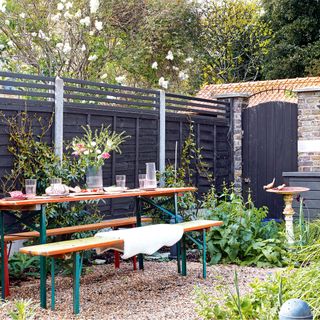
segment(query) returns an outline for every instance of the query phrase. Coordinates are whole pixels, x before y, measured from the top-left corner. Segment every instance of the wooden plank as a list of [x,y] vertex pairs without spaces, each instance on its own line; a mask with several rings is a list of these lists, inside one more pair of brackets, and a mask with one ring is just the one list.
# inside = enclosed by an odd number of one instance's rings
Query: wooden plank
[[[207,109],[218,110],[216,111],[221,110],[222,113],[226,113],[226,106],[222,105],[216,105],[191,102],[194,99],[191,99],[187,101],[183,101],[170,99],[166,99],[166,104],[170,104],[173,108],[176,104],[177,105],[185,106],[185,108],[189,109],[197,110],[202,108]],[[197,107],[195,108],[189,108],[191,107]]]
[[[49,229],[45,232],[47,236],[55,236],[67,234],[71,234],[76,233],[102,229],[107,228],[123,227],[130,226],[136,224],[136,217],[130,217],[128,218],[114,219],[92,224],[81,225],[59,228]],[[31,231],[29,232],[24,232],[5,235],[4,239],[6,242],[27,239],[39,237],[40,233],[36,231]],[[141,220],[144,223],[152,222],[152,218],[146,217],[142,217]]]
[[166,96],[173,98],[175,98],[187,100],[191,99],[192,100],[198,101],[211,103],[215,103],[219,105],[223,105],[227,107],[229,107],[230,103],[228,102],[223,101],[219,100],[214,100],[202,98],[196,97],[191,97],[177,94],[167,93],[166,92]]
[[208,110],[185,107],[181,107],[166,105],[166,113],[168,113],[170,111],[180,113],[178,112],[189,114],[189,116],[195,115],[197,115],[218,116],[223,117],[226,115],[225,112],[224,112],[217,110]]
[[212,227],[215,227],[223,225],[223,221],[205,220],[193,220],[195,221],[191,221],[179,223],[176,225],[179,225],[183,227],[184,228],[184,232],[197,231],[205,229],[208,229]]
[[[103,83],[94,82],[85,80],[80,80],[63,77],[62,79],[66,82],[64,83],[73,83],[82,85],[95,86],[106,88],[110,88],[119,90],[124,91],[129,91],[145,93],[153,94],[157,96],[159,96],[159,91],[150,89],[145,89],[132,87],[119,85],[115,85]],[[1,77],[1,73],[0,75]]]
[[11,95],[18,96],[22,96],[39,97],[50,98],[54,98],[54,94],[50,93],[40,92],[31,91],[15,90],[10,90],[0,89],[0,94]]
[[124,242],[123,240],[107,240],[101,237],[92,237],[88,238],[85,238],[65,241],[57,242],[46,244],[24,247],[19,250],[21,253],[28,254],[36,256],[52,256],[61,255],[74,252],[78,252],[86,250],[99,248],[110,247],[110,248],[119,247],[123,246]]
[[108,199],[125,198],[141,196],[144,197],[170,196],[176,194],[174,193],[194,192],[197,190],[193,187],[181,187],[179,188],[158,188],[152,191],[141,190],[133,192],[126,192],[109,194],[89,195],[80,196],[56,197],[51,198],[47,197],[33,199],[23,200],[13,200],[9,201],[0,199],[0,209],[2,210],[3,206],[7,208],[11,206],[15,210],[14,208],[18,206],[25,206],[37,204],[56,203],[67,202],[82,201],[91,200]]
[[55,78],[54,77],[50,77],[35,75],[31,75],[18,73],[8,72],[4,72],[0,71],[0,77],[14,78],[21,79],[28,79],[42,81],[49,81],[54,82],[55,80]]
[[[135,99],[139,100],[150,101],[156,104],[159,103],[159,98],[155,96],[145,96],[140,95],[130,94],[119,92],[102,90],[92,89],[79,87],[69,86],[64,86],[64,90],[66,91],[73,92],[77,92],[94,94],[99,95],[117,97],[131,99]],[[83,97],[87,97],[89,96],[85,96]]]
[[39,89],[54,90],[55,88],[54,84],[48,85],[49,84],[34,83],[26,82],[16,81],[0,80],[0,84],[1,86],[14,87],[22,87]]

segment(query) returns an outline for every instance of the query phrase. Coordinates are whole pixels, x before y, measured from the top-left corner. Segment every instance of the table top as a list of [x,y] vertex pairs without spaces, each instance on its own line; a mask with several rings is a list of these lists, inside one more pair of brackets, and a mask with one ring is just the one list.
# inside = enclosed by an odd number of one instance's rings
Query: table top
[[93,195],[86,195],[84,192],[84,195],[72,196],[72,192],[69,196],[61,197],[38,197],[34,199],[20,200],[8,200],[0,199],[0,210],[8,210],[12,207],[16,209],[31,206],[52,203],[70,202],[79,201],[91,200],[110,199],[123,198],[144,196],[142,197],[168,196],[178,193],[191,192],[195,192],[197,189],[193,187],[180,187],[178,188],[157,188],[154,190],[139,190],[135,189],[131,191],[127,190],[124,192],[112,193],[108,193]]

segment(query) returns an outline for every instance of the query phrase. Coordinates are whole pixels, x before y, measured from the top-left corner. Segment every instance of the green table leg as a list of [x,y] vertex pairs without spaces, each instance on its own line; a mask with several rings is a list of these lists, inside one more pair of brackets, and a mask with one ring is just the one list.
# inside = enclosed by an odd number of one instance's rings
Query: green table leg
[[79,252],[75,252],[74,254],[73,252],[73,313],[75,314],[79,314],[80,310],[80,276],[81,262],[81,258]]
[[202,232],[203,240],[202,238],[203,244],[202,243],[203,247],[203,253],[202,257],[203,271],[203,277],[205,280],[206,276],[206,250],[207,252],[206,248],[207,244],[206,246],[206,229],[203,229]]
[[186,243],[185,239],[186,241],[184,234],[181,241],[182,253],[182,276],[186,276],[187,274],[187,269],[186,252]]
[[5,253],[4,232],[4,215],[3,211],[0,211],[0,228],[1,246],[1,296],[2,300],[5,300],[5,271],[4,273],[5,267],[5,261],[4,257]]
[[[46,257],[42,256],[40,258],[40,305],[43,309],[47,307],[46,302]],[[45,205],[41,205],[40,222],[40,243],[45,245],[46,241],[46,222]]]
[[55,308],[55,259],[53,258],[51,258],[51,310],[54,310]]
[[[137,197],[136,200],[136,211],[137,227],[141,227],[141,201],[139,197]],[[142,270],[144,269],[144,266],[143,255],[141,254],[138,255],[139,269]]]
[[[180,275],[181,271],[181,257],[180,259],[181,253],[181,245],[180,241],[176,244],[177,252],[177,266],[178,272]],[[174,205],[175,223],[179,222],[177,221],[178,209],[178,204],[177,195],[175,192],[174,197]]]

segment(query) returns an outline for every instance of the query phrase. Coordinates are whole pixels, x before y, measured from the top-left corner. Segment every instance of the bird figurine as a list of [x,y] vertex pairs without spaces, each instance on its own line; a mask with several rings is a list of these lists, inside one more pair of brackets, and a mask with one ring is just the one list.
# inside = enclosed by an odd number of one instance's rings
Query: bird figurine
[[273,178],[272,182],[268,184],[263,186],[263,189],[266,190],[273,188],[275,182],[275,178]]
[[284,184],[280,185],[277,187],[275,188],[278,190],[282,190],[286,185],[287,184]]

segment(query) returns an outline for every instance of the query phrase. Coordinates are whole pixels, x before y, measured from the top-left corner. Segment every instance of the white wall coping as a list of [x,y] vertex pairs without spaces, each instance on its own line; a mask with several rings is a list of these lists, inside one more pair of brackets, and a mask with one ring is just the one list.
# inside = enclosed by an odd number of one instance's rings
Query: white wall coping
[[293,89],[293,92],[297,93],[312,92],[318,92],[320,91],[320,87],[319,87],[313,86],[315,87],[308,87]]
[[214,98],[219,99],[237,98],[249,98],[251,94],[247,93],[231,92],[229,93],[225,93],[214,96]]
[[304,153],[302,152],[309,153],[316,152],[320,152],[320,140],[298,140],[298,152]]

